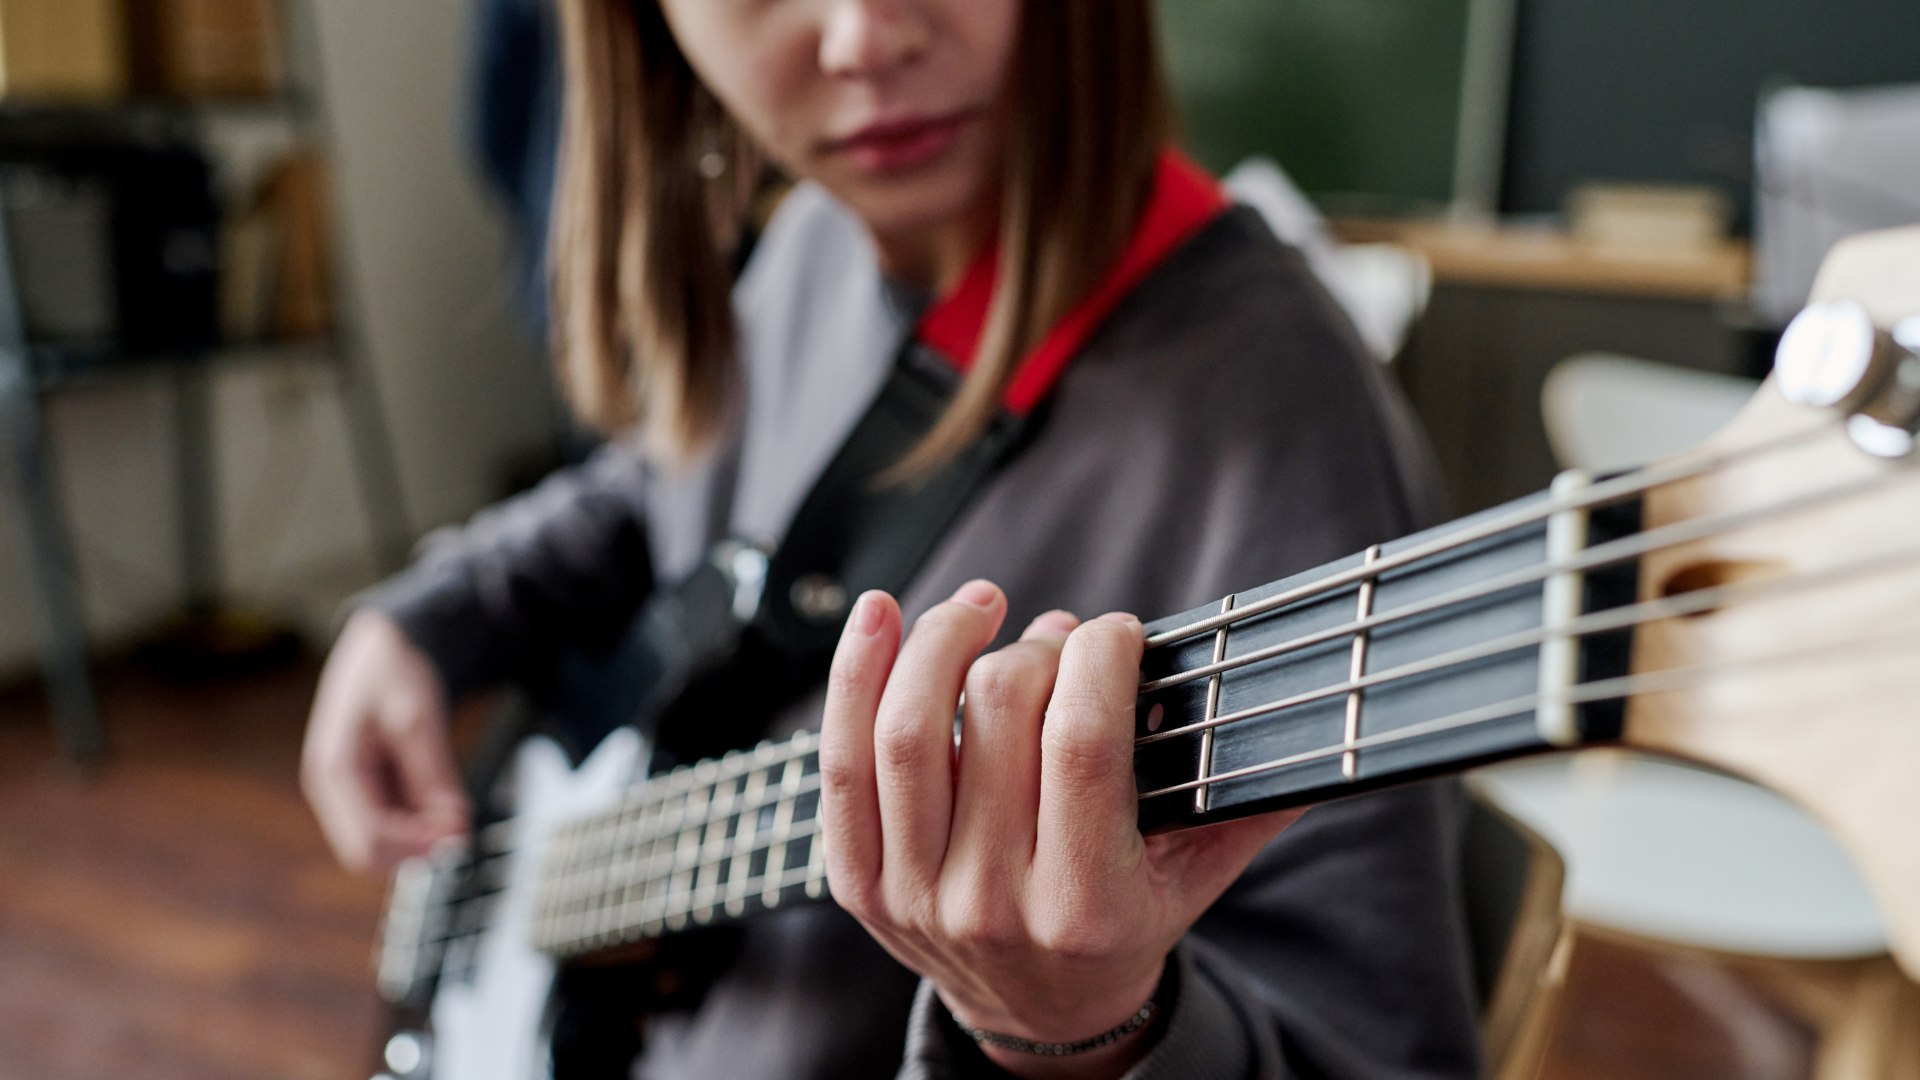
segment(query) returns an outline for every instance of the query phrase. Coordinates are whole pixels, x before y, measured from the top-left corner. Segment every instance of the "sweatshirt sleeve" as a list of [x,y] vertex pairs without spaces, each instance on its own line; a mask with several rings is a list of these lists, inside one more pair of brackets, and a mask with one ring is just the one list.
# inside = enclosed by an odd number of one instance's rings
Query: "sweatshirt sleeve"
[[646,466],[638,453],[622,444],[608,444],[582,465],[556,473],[530,492],[481,512],[465,526],[441,529],[426,537],[414,565],[363,595],[355,603],[387,613],[436,666],[451,699],[540,670],[566,644],[612,640],[654,587],[645,517]]
[[[1249,1009],[1257,1009],[1258,994],[1217,952],[1203,942],[1189,939],[1169,957],[1175,976],[1162,1019],[1153,1026],[1157,1041],[1147,1055],[1123,1076],[1123,1080],[1280,1080],[1287,1075],[1281,1050],[1271,1028]],[[1005,1076],[958,1027],[929,982],[923,980],[914,1003],[900,1080],[968,1080],[972,1078]]]

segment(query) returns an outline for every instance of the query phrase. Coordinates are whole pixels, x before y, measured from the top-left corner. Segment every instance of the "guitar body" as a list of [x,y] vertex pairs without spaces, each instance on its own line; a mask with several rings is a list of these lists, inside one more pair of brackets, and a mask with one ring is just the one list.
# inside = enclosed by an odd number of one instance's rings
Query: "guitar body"
[[431,1004],[433,1054],[414,1074],[439,1080],[533,1080],[550,1075],[546,1021],[557,961],[532,947],[532,931],[541,865],[554,830],[565,822],[609,809],[638,781],[645,761],[642,741],[632,729],[623,728],[610,735],[576,771],[558,745],[543,737],[530,738],[519,748],[512,774],[515,808],[513,853],[503,857],[502,886],[486,929],[473,940],[470,957],[450,956]]
[[[1836,248],[1780,364],[1744,414],[1704,448],[1637,473],[1607,478],[1567,477],[1551,491],[1149,625],[1133,752],[1143,828],[1178,829],[1332,798],[1509,757],[1606,742],[1687,758],[1746,775],[1802,803],[1833,830],[1874,887],[1901,968],[1920,980],[1920,847],[1910,839],[1920,800],[1920,228],[1859,237]],[[529,1080],[551,1074],[546,1022],[558,964],[828,895],[820,829],[820,743],[808,732],[645,778],[643,739],[623,728],[574,771],[556,745],[536,738],[521,748],[514,776],[518,818],[483,830],[467,852],[401,868],[379,958],[382,994],[430,1013],[436,1054],[419,1033],[401,1032],[387,1056],[400,1080]]]
[[[1879,557],[1890,569],[1799,596],[1646,625],[1635,637],[1636,670],[1653,671],[1720,659],[1785,657],[1704,686],[1637,697],[1629,707],[1624,742],[1639,749],[1678,756],[1733,771],[1801,803],[1852,853],[1880,906],[1898,960],[1909,977],[1920,981],[1920,845],[1912,840],[1912,820],[1897,813],[1920,785],[1920,573],[1896,561],[1920,539],[1920,493],[1898,479],[1915,475],[1914,457],[1889,461],[1868,454],[1837,434],[1831,439],[1656,490],[1648,495],[1646,517],[1651,527],[1855,484],[1864,490],[1881,477],[1895,482],[1808,514],[1790,515],[1757,527],[1653,553],[1642,564],[1643,598],[1733,582],[1805,577]],[[1812,300],[1857,302],[1883,327],[1920,314],[1920,227],[1855,237],[1838,245],[1823,266]],[[1692,455],[1737,451],[1807,423],[1808,410],[1787,400],[1771,379],[1731,424]]]

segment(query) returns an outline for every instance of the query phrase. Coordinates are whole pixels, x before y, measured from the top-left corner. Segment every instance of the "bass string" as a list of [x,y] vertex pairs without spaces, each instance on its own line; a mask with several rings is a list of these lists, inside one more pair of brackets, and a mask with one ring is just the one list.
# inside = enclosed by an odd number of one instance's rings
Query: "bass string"
[[1203,786],[1232,782],[1294,766],[1332,758],[1349,751],[1359,751],[1462,730],[1510,718],[1545,707],[1587,704],[1697,688],[1730,672],[1753,668],[1771,670],[1805,663],[1837,654],[1863,656],[1873,652],[1920,646],[1920,628],[1891,633],[1881,633],[1761,655],[1723,659],[1578,684],[1562,692],[1530,694],[1358,739],[1286,756],[1142,793],[1137,798],[1144,800],[1191,791]]
[[[1920,643],[1920,627],[1893,633],[1879,633],[1821,645],[1707,662],[1580,684],[1558,693],[1531,694],[1345,743],[1334,744],[1140,794],[1142,800],[1183,793],[1202,786],[1229,783],[1290,767],[1333,758],[1348,751],[1362,751],[1466,729],[1506,719],[1544,706],[1581,704],[1638,697],[1693,688],[1745,669],[1777,670],[1837,654],[1859,657],[1878,651],[1907,648]],[[609,902],[621,889],[596,899],[600,908],[659,904],[658,910],[634,921],[634,925],[670,924],[673,920],[693,917],[698,911],[727,910],[731,900],[749,904],[759,899],[770,886],[782,890],[807,883],[818,876],[810,864],[775,870],[769,862],[760,874],[749,876],[743,889],[727,894],[728,881]],[[676,869],[677,874],[703,869],[717,870],[731,860],[725,856]],[[569,937],[565,945],[609,938],[608,931],[585,931]],[[1902,564],[1920,560],[1920,548],[1903,553]],[[1893,565],[1893,560],[1873,560],[1881,569]],[[804,835],[818,835],[809,828]]]
[[[682,815],[690,806],[691,789],[681,790],[684,785],[655,793],[645,789],[618,809],[601,816],[612,820],[628,813],[638,814],[637,821],[652,821],[650,829],[638,836],[614,837],[602,854],[678,837],[738,818],[757,818],[789,798],[796,798],[819,790],[818,773],[810,773],[792,789],[767,787],[778,795],[772,799],[693,819],[678,817],[679,824],[669,828],[661,824],[672,812],[669,805],[680,800]],[[446,901],[445,907],[456,916],[501,894],[504,885],[471,888],[481,864],[505,859],[522,853],[517,831],[501,829],[503,822],[482,831],[481,838],[459,860],[450,862],[441,872],[453,874],[460,883],[459,891]],[[777,758],[767,768],[790,767],[818,749],[811,746],[793,748],[788,756]],[[571,823],[579,836],[596,829],[619,828],[618,820],[602,825],[597,817]],[[586,860],[580,870],[562,870],[560,877],[591,871],[598,860]],[[429,941],[451,942],[469,934],[462,930]],[[714,782],[729,782],[727,777]]]
[[1841,501],[1861,497],[1912,479],[1908,473],[1888,472],[1846,485],[1813,491],[1760,508],[1680,521],[1595,546],[1574,557],[1523,568],[1431,597],[1225,659],[1142,682],[1136,692],[1147,694],[1215,675],[1414,618],[1468,605],[1520,586],[1566,574],[1587,572],[1681,545],[1722,536]]
[[[688,805],[681,806],[679,817],[663,809],[648,827],[636,834],[613,835],[577,854],[576,867],[560,870],[554,883],[557,888],[575,887],[578,891],[568,902],[578,904],[607,890],[592,878],[609,874],[608,858],[618,865],[647,865],[646,875],[612,887],[620,891],[655,880],[669,878],[692,867],[710,865],[707,857],[690,864],[680,862],[680,849],[691,836],[696,850],[721,849],[713,859],[727,863],[741,854],[769,850],[785,841],[776,838],[760,846],[758,839],[777,830],[759,824],[770,810],[777,816],[782,803],[794,803],[791,813],[798,814],[803,797],[820,789],[819,773],[807,773],[796,782],[765,785],[768,799],[740,803],[711,799],[699,815],[687,815]],[[809,743],[784,761],[777,760],[767,769],[804,767],[804,758],[816,750]],[[734,832],[715,841],[706,834],[716,826],[734,828]],[[788,827],[797,830],[818,815],[815,807],[803,821]],[[797,840],[812,832],[791,831],[786,840]],[[739,840],[751,837],[755,846],[742,850]],[[623,823],[615,822],[602,831],[618,832]],[[686,793],[668,795],[667,801],[686,798]],[[666,870],[655,872],[652,868],[665,861]],[[669,844],[664,852],[658,847],[663,841]],[[654,845],[654,851],[640,852],[649,845]]]
[[[1426,675],[1559,638],[1579,638],[1626,629],[1652,621],[1745,604],[1842,582],[1850,578],[1890,570],[1920,559],[1920,547],[1819,572],[1761,581],[1736,582],[1596,613],[1557,628],[1526,631],[1383,672],[1255,706],[1206,721],[1135,739],[1140,746],[1248,721],[1292,707]],[[653,826],[638,837],[621,838],[608,849],[636,847],[701,831],[737,818],[743,835],[746,820],[758,818],[787,798],[819,790],[818,773],[806,776],[789,797],[780,787],[778,797],[689,821],[683,816],[666,828],[667,802],[688,799],[689,791],[667,792],[640,819],[652,816]],[[466,891],[450,905],[458,909],[490,899],[499,888]],[[484,862],[501,859],[515,850],[503,845],[487,853]],[[486,835],[505,839],[512,834],[495,829]],[[474,882],[477,875],[465,873],[461,879]],[[649,863],[658,862],[658,852],[646,857]]]
[[1380,559],[1213,616],[1151,635],[1147,640],[1148,648],[1157,648],[1206,633],[1370,579],[1565,512],[1583,510],[1615,503],[1663,486],[1715,472],[1793,448],[1816,437],[1832,433],[1840,425],[1833,419],[1826,420],[1756,443],[1670,465],[1649,467],[1560,496],[1554,496]]
[[[1692,688],[1733,671],[1750,668],[1775,669],[1838,653],[1857,655],[1920,641],[1920,630],[1894,634],[1880,633],[1839,642],[1748,657],[1733,658],[1579,684],[1559,693],[1531,694],[1347,742],[1333,744],[1139,794],[1145,800],[1236,781],[1341,755],[1459,731],[1507,719],[1545,706],[1585,704]],[[816,875],[811,857],[806,866],[772,868],[772,849],[783,843],[818,837],[817,814],[796,826],[786,841],[759,844],[760,830],[752,834],[755,842],[743,852],[738,846],[738,833],[718,855],[582,899],[591,907],[609,907],[608,898],[625,894],[619,905],[661,903],[661,910],[645,921],[650,924],[724,906],[731,900],[754,901],[766,891],[768,876],[777,874],[779,890],[809,883]],[[1635,606],[1643,611],[1633,624],[1748,603],[1885,572],[1920,562],[1920,546],[1818,572],[1765,582],[1718,586]],[[760,874],[747,876],[745,888],[732,897],[720,892],[732,882],[718,882],[634,897],[630,890],[683,874],[717,871],[743,854],[762,853],[769,854]],[[481,933],[483,926],[469,926],[438,940],[449,942]],[[470,897],[452,906],[461,909],[493,894]],[[598,939],[605,934],[580,934],[578,940]]]
[[[749,906],[761,902],[769,890],[780,892],[826,879],[824,868],[811,859],[801,866],[772,867],[771,856],[759,874],[747,873],[737,880],[717,881],[718,871],[742,855],[766,853],[782,845],[819,836],[817,820],[795,826],[795,832],[785,841],[759,846],[676,867],[668,872],[575,898],[568,904],[557,905],[550,913],[553,918],[581,920],[603,912],[640,910],[640,914],[626,915],[612,928],[584,928],[567,935],[564,944],[608,939],[635,928],[695,917],[700,912]],[[676,888],[669,884],[673,878],[712,870],[709,880]],[[634,893],[634,889],[669,882],[666,891]]]
[[1554,641],[1576,639],[1629,629],[1645,623],[1788,596],[1895,569],[1920,560],[1920,546],[1815,572],[1709,587],[1585,615],[1560,625],[1521,631],[1369,675],[1244,708],[1228,714],[1135,738],[1136,747],[1236,724],[1309,703],[1424,676],[1438,674],[1498,655]]
[[[1356,580],[1376,577],[1399,566],[1430,558],[1566,510],[1588,508],[1614,502],[1671,483],[1716,471],[1792,447],[1830,430],[1833,425],[1823,423],[1752,445],[1699,459],[1686,465],[1642,470],[1590,488],[1574,496],[1554,499],[1499,520],[1483,523],[1474,529],[1450,535],[1364,568],[1365,573],[1346,572]],[[1693,529],[1697,535],[1664,532],[1690,523],[1680,523],[1656,531],[1664,538],[1659,543],[1648,543],[1649,533],[1613,542],[1624,546],[1601,545],[1568,564],[1537,567],[1515,573],[1516,580],[1485,583],[1423,602],[1419,611],[1403,607],[1348,626],[1321,632],[1308,638],[1329,640],[1443,607],[1462,603],[1560,573],[1577,572],[1743,527],[1774,516],[1806,509],[1811,505],[1861,493],[1881,485],[1871,481],[1855,491],[1819,492],[1763,511],[1725,516],[1714,529]],[[1344,575],[1336,575],[1223,615],[1154,636],[1149,645],[1161,645],[1216,628],[1213,624],[1227,625],[1354,583],[1341,580]],[[1223,663],[1222,671],[1312,646],[1317,640],[1299,639]],[[612,818],[631,809],[639,809],[643,821],[648,814],[647,803],[657,812],[668,800],[687,797],[685,791],[661,794],[656,801],[643,795],[637,806],[631,804],[605,816]],[[482,862],[515,854],[518,846],[510,833],[501,832],[499,842],[483,845]],[[491,899],[502,890],[495,888],[467,892],[449,905],[457,909]],[[1162,680],[1161,686],[1212,674],[1211,665]],[[672,830],[674,835],[709,827],[725,816]],[[731,812],[730,817],[763,812],[781,800]],[[656,842],[670,833],[659,829],[654,834],[627,844]],[[783,766],[817,748],[807,747],[774,764]],[[1190,734],[1203,729],[1192,725],[1163,734],[1167,736]],[[1213,726],[1252,718],[1237,714],[1216,720]],[[1343,743],[1338,749],[1364,748],[1365,742],[1350,747]],[[1209,778],[1208,783],[1221,782],[1225,775]],[[1585,634],[1607,631],[1589,628]],[[1407,673],[1402,677],[1416,677],[1417,673]],[[706,786],[696,778],[694,784]]]
[[[1142,794],[1141,799],[1181,792],[1369,748],[1452,731],[1475,724],[1493,722],[1545,705],[1586,703],[1674,688],[1698,677],[1703,672],[1777,661],[1782,655],[1753,660],[1741,659],[1578,684],[1563,696],[1535,694],[1355,740],[1327,746]],[[1740,607],[1872,577],[1920,564],[1920,545],[1818,571],[1764,581],[1736,582],[1602,612],[1556,630],[1528,632],[1526,642],[1497,642],[1507,651],[1557,637],[1582,637],[1725,608]],[[697,863],[673,866],[667,875],[653,875],[646,880],[699,870],[716,871],[740,855],[736,837],[733,846]],[[1328,697],[1412,675],[1388,673],[1321,691],[1317,696]],[[1250,719],[1252,710],[1203,725],[1192,725],[1155,737],[1152,741]],[[713,899],[725,883],[712,882],[704,886],[689,885],[683,894]],[[1294,698],[1257,708],[1267,713],[1298,703]],[[1824,646],[1782,656],[1811,656],[1828,650]],[[688,899],[687,911],[715,905]],[[751,851],[767,851],[772,845],[755,844]]]

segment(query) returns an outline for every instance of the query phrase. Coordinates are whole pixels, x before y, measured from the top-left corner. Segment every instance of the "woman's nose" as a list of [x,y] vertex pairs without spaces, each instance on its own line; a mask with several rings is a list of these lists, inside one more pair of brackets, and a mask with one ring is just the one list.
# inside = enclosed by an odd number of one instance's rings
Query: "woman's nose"
[[934,31],[926,14],[914,0],[830,0],[821,38],[820,65],[826,75],[848,77],[870,77],[887,73],[916,59],[928,48]]

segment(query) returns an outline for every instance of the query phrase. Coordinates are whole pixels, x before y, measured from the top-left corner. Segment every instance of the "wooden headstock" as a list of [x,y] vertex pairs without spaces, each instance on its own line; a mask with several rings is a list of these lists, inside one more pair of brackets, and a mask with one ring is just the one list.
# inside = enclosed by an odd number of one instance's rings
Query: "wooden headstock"
[[[1920,687],[1920,557],[1904,557],[1920,550],[1920,454],[1894,460],[1868,455],[1848,435],[1839,411],[1790,403],[1776,374],[1729,427],[1688,457],[1756,446],[1829,419],[1824,431],[1791,446],[1651,492],[1645,507],[1647,526],[1775,505],[1811,493],[1877,485],[1873,490],[1717,537],[1654,553],[1642,563],[1642,599],[1739,580],[1787,581],[1880,560],[1879,569],[1846,580],[1645,626],[1635,637],[1635,675],[1703,665],[1714,676],[1698,685],[1636,697],[1629,706],[1624,739],[1631,745],[1699,760],[1744,775],[1796,800],[1817,817],[1852,854],[1880,904],[1896,958],[1909,976],[1920,979]],[[1814,301],[1853,300],[1883,329],[1920,313],[1920,227],[1859,236],[1838,246],[1823,265]]]

